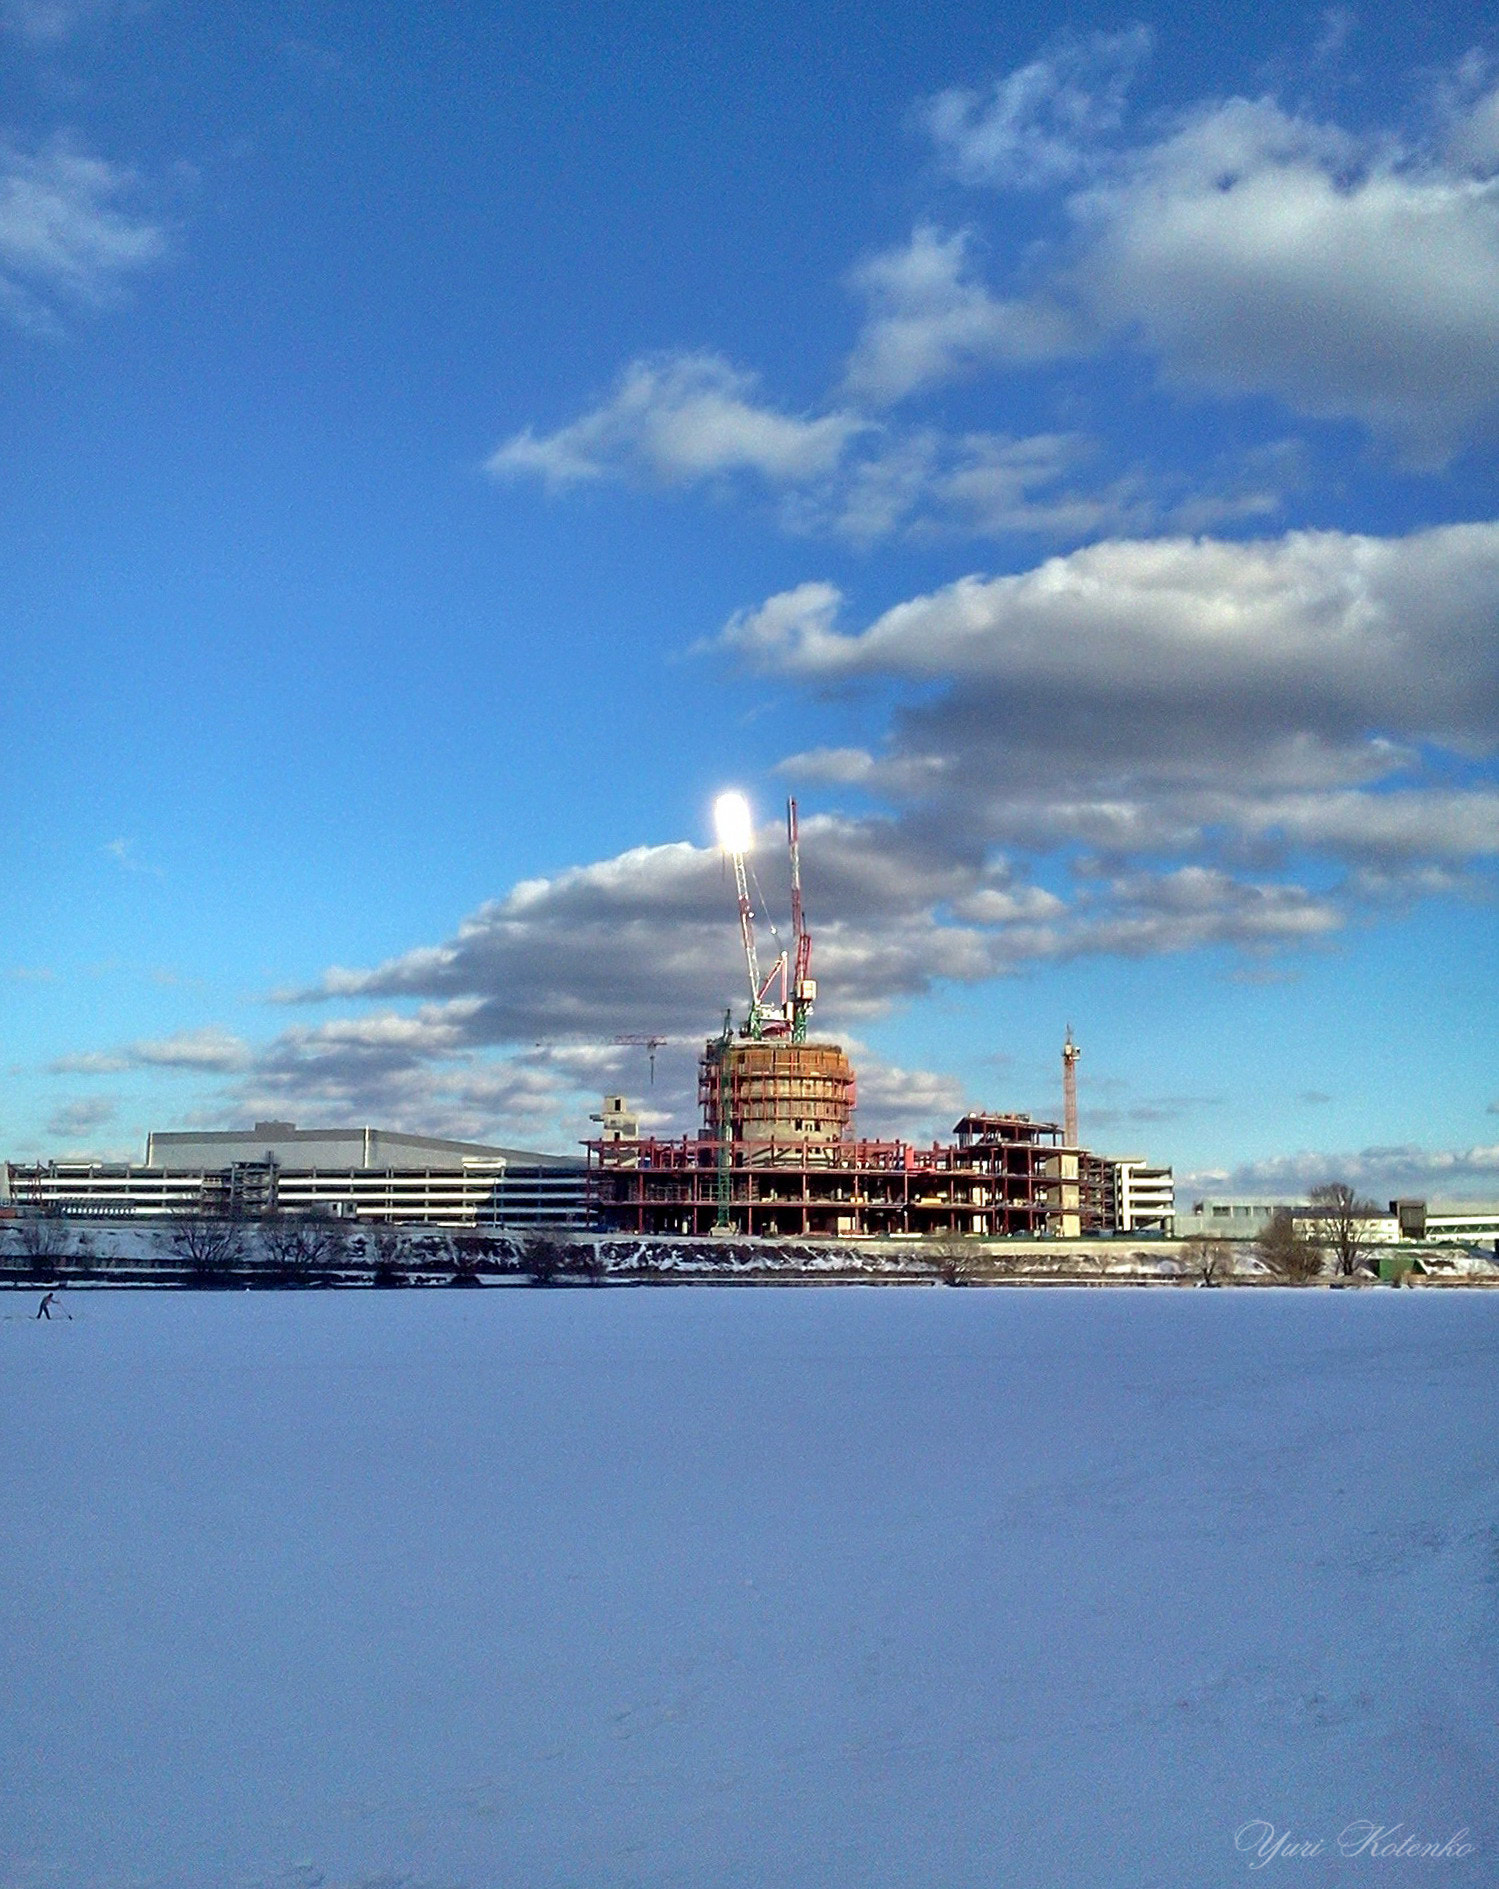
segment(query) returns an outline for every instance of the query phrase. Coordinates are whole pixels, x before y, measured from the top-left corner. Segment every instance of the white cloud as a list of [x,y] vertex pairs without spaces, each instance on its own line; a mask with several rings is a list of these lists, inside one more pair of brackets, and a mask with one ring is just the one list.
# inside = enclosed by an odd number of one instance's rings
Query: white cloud
[[129,1045],[127,1051],[131,1066],[226,1071],[243,1067],[249,1054],[244,1040],[220,1028],[210,1026],[199,1029],[181,1031],[164,1038],[139,1040]]
[[[713,356],[689,355],[634,362],[607,403],[549,435],[526,430],[500,446],[487,463],[496,478],[536,479],[552,492],[607,480],[686,486],[744,480],[773,497],[779,522],[792,533],[838,537],[866,546],[889,537],[1032,535],[1066,543],[1104,530],[1147,529],[1184,506],[1198,522],[1255,514],[1278,501],[1233,479],[1223,491],[1208,477],[1169,505],[1157,480],[1141,474],[1103,478],[1094,466],[1095,442],[1076,433],[1052,432],[1020,437],[985,431],[952,432],[933,426],[896,426],[843,405],[821,414],[790,415],[753,400],[754,377]],[[879,317],[855,357],[855,370],[893,397],[921,377],[943,378],[955,371],[966,347],[977,358],[984,318],[976,307],[969,315]]]
[[1052,231],[1002,257],[1004,286],[982,278],[982,231],[919,221],[907,241],[865,260],[848,278],[867,308],[837,392],[811,410],[792,413],[761,395],[756,377],[712,352],[665,353],[632,361],[605,402],[551,433],[527,428],[500,445],[487,464],[495,477],[538,479],[553,491],[615,478],[672,486],[746,481],[770,494],[783,527],[869,545],[887,537],[1034,535],[1065,545],[1109,534],[1208,529],[1277,514],[1297,444],[1284,439],[1232,461],[1168,467],[1145,460],[1135,439],[1113,443],[1062,427],[1028,435],[892,421],[889,409],[961,378],[1142,349],[1167,384],[1219,397],[1271,396],[1302,417],[1355,420],[1397,443],[1410,460],[1434,466],[1467,439],[1491,437],[1499,420],[1499,97],[1488,62],[1470,58],[1440,86],[1424,133],[1357,133],[1268,99],[1207,100],[1131,139],[1124,124],[1126,93],[1150,38],[1139,26],[1062,46],[980,92],[949,91],[923,108],[923,122],[951,170],[969,184],[1060,187]]
[[[285,1002],[375,1002],[375,1011],[293,1026],[253,1049],[225,1032],[202,1030],[66,1063],[75,1072],[144,1067],[233,1073],[224,1114],[362,1119],[520,1145],[563,1145],[587,1132],[587,1114],[605,1088],[642,1089],[640,1056],[613,1040],[624,1033],[665,1035],[650,1101],[655,1125],[683,1130],[695,1123],[695,1058],[728,1002],[742,1008],[746,991],[733,905],[716,851],[683,843],[636,850],[519,885],[463,922],[448,941],[418,947],[369,970],[333,969],[314,990],[282,994]],[[908,818],[813,816],[802,821],[803,853],[822,1002],[816,1025],[833,1036],[949,982],[978,983],[1029,965],[1099,954],[1139,956],[1225,946],[1254,953],[1324,941],[1344,920],[1338,903],[1293,882],[1196,864],[1110,871],[1078,861],[1065,891],[1036,884],[962,819],[930,818],[919,808]],[[862,1059],[865,1132],[945,1126],[963,1098],[946,1078]],[[777,827],[761,834],[760,874],[776,899]],[[775,948],[761,912],[766,957]]]
[[1071,180],[1096,162],[1099,140],[1120,127],[1129,86],[1151,47],[1150,29],[1137,24],[1115,34],[1097,34],[1059,44],[1051,52],[999,79],[985,92],[954,88],[939,95],[921,109],[922,121],[948,168],[964,183],[1016,187],[1042,187]]
[[128,276],[159,261],[167,251],[164,225],[130,206],[141,188],[134,172],[87,153],[74,139],[61,135],[30,151],[12,141],[0,141],[0,306],[17,324],[45,331],[56,327],[58,307],[72,304],[98,307],[117,297]]
[[1340,792],[1270,797],[1238,815],[1246,831],[1283,837],[1292,846],[1333,847],[1350,856],[1366,854],[1389,860],[1403,856],[1456,860],[1499,856],[1499,789],[1480,787],[1465,790],[1411,789],[1395,793]]
[[1340,930],[1344,919],[1336,903],[1295,884],[1245,881],[1213,867],[1187,866],[1165,873],[1132,873],[1112,881],[1104,914],[1077,928],[1072,948],[1130,956],[1147,956],[1224,944],[1253,949],[1319,942]]
[[[234,1092],[231,1109],[238,1116],[284,1110],[342,1120],[375,1120],[395,1128],[483,1139],[538,1135],[556,1140],[563,1121],[578,1116],[582,1100],[575,1071],[554,1068],[546,1057],[486,1058],[475,1054],[464,1027],[477,1005],[464,1001],[425,1005],[415,1015],[386,1012],[289,1029],[257,1052],[245,1079]],[[570,1140],[582,1131],[572,1119]]]
[[1499,59],[1474,48],[1438,78],[1433,101],[1438,140],[1445,161],[1453,167],[1481,177],[1499,171]]
[[528,429],[501,446],[487,463],[495,477],[538,479],[551,491],[608,479],[687,485],[748,476],[777,498],[781,523],[794,532],[840,536],[865,545],[900,532],[1037,533],[1063,538],[1150,515],[1138,495],[1117,486],[1079,494],[1064,487],[1090,455],[1089,443],[1068,434],[1049,434],[1020,439],[985,432],[951,435],[930,427],[896,430],[844,406],[814,415],[792,416],[753,400],[754,378],[714,356],[688,354],[632,363],[609,402],[549,436]]
[[[743,1006],[745,980],[733,910],[716,852],[679,844],[634,851],[519,886],[473,915],[442,946],[423,946],[366,971],[337,970],[291,1001],[423,1000],[414,1017],[393,1012],[288,1031],[257,1061],[255,1076],[301,1087],[381,1080],[387,1075],[496,1048],[532,1045],[551,1059],[582,1053],[591,1079],[620,1066],[614,1036],[648,1031],[672,1039],[662,1058],[663,1093],[690,1092],[691,1058],[728,1003]],[[818,1025],[835,1034],[948,982],[979,983],[1027,964],[1101,953],[1140,955],[1228,944],[1252,951],[1319,941],[1343,922],[1337,906],[1298,885],[1201,868],[1094,875],[1078,881],[1072,896],[1033,883],[959,822],[818,816],[803,821],[803,846],[821,1004]],[[761,874],[773,889],[774,832],[766,834]],[[761,912],[764,951],[774,949]]]
[[553,434],[538,436],[530,427],[503,444],[488,460],[488,471],[497,476],[538,476],[552,489],[639,471],[671,484],[750,471],[773,483],[802,481],[831,471],[864,423],[851,413],[837,412],[811,417],[788,415],[754,400],[755,379],[712,353],[665,355],[631,363],[608,402]]
[[1076,194],[1070,207],[1081,250],[1068,279],[1099,321],[1137,333],[1160,357],[1169,376],[1221,394],[1271,392],[1300,413],[1326,418],[1354,417],[1426,456],[1441,456],[1472,428],[1490,425],[1499,402],[1499,180],[1429,154],[1411,154],[1388,140],[1376,144],[1285,111],[1272,102],[1236,99],[1200,110],[1172,135],[1136,151],[1115,175]]
[[856,1133],[865,1138],[904,1138],[917,1141],[948,1135],[965,1106],[963,1086],[949,1075],[922,1069],[907,1069],[887,1062],[855,1044],[849,1049],[857,1071]]
[[1368,1147],[1354,1151],[1305,1151],[1230,1168],[1205,1169],[1183,1177],[1179,1186],[1205,1193],[1236,1194],[1274,1198],[1301,1199],[1309,1188],[1333,1179],[1346,1182],[1381,1206],[1398,1194],[1424,1196],[1433,1201],[1493,1203],[1499,1196],[1499,1144],[1435,1150],[1414,1143]]
[[[1185,538],[1106,542],[1056,557],[1026,572],[994,578],[971,576],[891,608],[862,632],[839,629],[840,593],[826,584],[806,584],[730,621],[722,642],[756,667],[815,681],[883,675],[915,682],[957,678],[1014,692],[1017,716],[1040,727],[1044,741],[1066,741],[1069,722],[1095,718],[1105,701],[1114,706],[1119,729],[1096,729],[1089,740],[1109,753],[1132,750],[1135,719],[1171,717],[1181,734],[1207,719],[1226,746],[1238,730],[1303,741],[1299,770],[1316,762],[1312,740],[1365,743],[1380,729],[1491,746],[1499,736],[1499,670],[1492,627],[1499,615],[1499,525],[1447,526],[1395,540],[1335,532],[1297,532],[1252,544]],[[1388,771],[1390,758],[1373,756],[1375,771]]]
[[[840,591],[809,582],[729,621],[721,645],[750,666],[820,690],[835,682],[875,679],[895,686],[898,704],[883,744],[805,752],[781,764],[789,778],[860,789],[976,854],[997,846],[1068,858],[1079,889],[1063,914],[1047,913],[1034,886],[1005,934],[1005,951],[1041,957],[1091,950],[1176,950],[1209,943],[1314,942],[1339,928],[1352,906],[1480,890],[1499,851],[1499,641],[1499,525],[1470,525],[1385,540],[1339,533],[1295,533],[1253,544],[1182,539],[1104,542],[1001,578],[969,577],[894,606],[863,628],[844,626]],[[973,889],[950,909],[965,921],[1006,914],[1011,892]],[[1283,874],[1311,854],[1343,875],[1316,892]],[[1153,879],[1089,865],[1077,848],[1167,874]]]
[[[1156,356],[1167,379],[1218,395],[1273,394],[1301,415],[1359,420],[1422,460],[1439,461],[1467,436],[1492,433],[1499,410],[1499,98],[1490,61],[1470,55],[1439,89],[1434,130],[1357,134],[1264,97],[1202,101],[1156,135],[1128,142],[1121,133],[1127,83],[1146,44],[1137,32],[1040,59],[999,80],[990,93],[948,92],[926,109],[925,125],[941,157],[964,183],[1005,187],[1058,183],[1066,187],[1066,231],[1030,255],[1031,292],[1020,299],[994,296],[966,275],[967,245],[918,233],[906,265],[915,297],[929,277],[928,308],[913,304],[904,355],[899,321],[874,322],[855,359],[879,363],[881,342],[892,349],[883,379],[897,387],[904,358],[910,386],[930,384],[978,361],[1026,358],[1005,336],[1051,338],[1058,353],[1130,338]],[[905,278],[887,263],[893,292]]]
[[[691,1037],[712,1027],[727,1001],[742,1001],[744,977],[732,902],[726,896],[718,852],[681,843],[633,851],[522,885],[466,920],[448,944],[418,949],[368,971],[333,970],[309,997],[479,999],[461,1022],[460,1036],[474,1044],[608,1040],[628,1031]],[[982,862],[952,858],[945,850],[884,820],[854,821],[821,816],[802,823],[820,974],[841,1018],[878,1012],[900,996],[919,994],[941,977],[982,978],[995,968],[988,938],[973,927],[942,922],[936,911],[983,883]],[[777,841],[774,829],[764,837],[770,858]]]
[[109,1073],[132,1069],[153,1068],[209,1072],[228,1072],[246,1067],[250,1059],[249,1045],[241,1038],[215,1025],[180,1031],[163,1038],[137,1040],[110,1051],[87,1053],[60,1058],[48,1066],[53,1073]]
[[945,233],[929,225],[918,226],[906,246],[876,256],[856,270],[850,280],[871,311],[846,369],[845,386],[854,398],[882,405],[989,365],[1053,359],[1076,348],[1072,324],[1060,308],[1037,301],[996,299],[973,275],[970,232]]

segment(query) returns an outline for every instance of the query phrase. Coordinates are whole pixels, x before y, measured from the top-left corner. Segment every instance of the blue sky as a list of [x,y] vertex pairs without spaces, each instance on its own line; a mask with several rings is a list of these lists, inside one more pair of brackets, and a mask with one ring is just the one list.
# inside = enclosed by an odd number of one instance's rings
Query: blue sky
[[[1499,43],[1481,8],[1259,9],[1243,21],[1136,11],[792,6],[389,9],[0,0],[0,356],[9,446],[0,465],[7,864],[0,952],[0,1145],[10,1155],[137,1152],[147,1128],[279,1114],[567,1146],[606,1086],[629,1088],[663,1128],[693,1126],[692,1057],[740,983],[732,904],[708,829],[713,794],[740,785],[758,808],[775,904],[774,821],[798,795],[825,1030],[855,1047],[866,1131],[942,1131],[965,1102],[1057,1112],[1062,1030],[1077,1032],[1085,1140],[1167,1159],[1202,1182],[1265,1189],[1344,1172],[1374,1192],[1499,1193],[1493,1018],[1499,369]],[[651,1090],[626,1032],[670,1037]]]

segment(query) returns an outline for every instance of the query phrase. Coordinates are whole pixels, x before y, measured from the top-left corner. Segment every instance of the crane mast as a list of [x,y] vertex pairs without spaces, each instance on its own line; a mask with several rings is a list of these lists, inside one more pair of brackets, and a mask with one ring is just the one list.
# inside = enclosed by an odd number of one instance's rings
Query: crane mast
[[735,875],[742,943],[746,960],[752,1009],[757,1004],[760,981],[753,922],[753,912],[749,896],[743,853],[736,852],[731,855]]
[[1076,1065],[1081,1053],[1073,1038],[1069,1023],[1062,1052],[1064,1116],[1064,1145],[1069,1148],[1077,1148],[1079,1131],[1076,1074]]
[[805,1041],[809,1016],[816,994],[816,983],[810,978],[811,937],[805,925],[800,874],[798,813],[795,798],[789,798],[787,805],[788,846],[790,863],[794,965],[791,987],[791,1007],[792,1039],[797,1042]]

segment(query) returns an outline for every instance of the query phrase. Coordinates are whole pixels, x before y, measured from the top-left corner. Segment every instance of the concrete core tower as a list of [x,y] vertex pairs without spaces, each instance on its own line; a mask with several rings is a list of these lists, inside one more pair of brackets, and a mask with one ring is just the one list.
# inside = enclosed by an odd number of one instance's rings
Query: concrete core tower
[[785,1039],[747,1040],[709,1039],[700,1064],[699,1096],[703,1111],[703,1133],[709,1139],[749,1145],[752,1159],[767,1162],[815,1159],[818,1148],[833,1150],[850,1138],[856,1095],[854,1072],[842,1047],[829,1043],[797,1043]]

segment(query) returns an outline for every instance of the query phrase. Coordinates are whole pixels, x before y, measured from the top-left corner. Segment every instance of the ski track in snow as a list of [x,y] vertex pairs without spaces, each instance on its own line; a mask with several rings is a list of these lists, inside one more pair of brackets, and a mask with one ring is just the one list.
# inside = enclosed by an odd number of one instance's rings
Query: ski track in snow
[[[0,1889],[1211,1889],[1234,1881],[1499,1883],[1499,1439],[1494,1421],[1499,1295],[1452,1293],[762,1290],[751,1292],[71,1293],[70,1321],[38,1322],[16,1294],[0,1319],[4,1447]],[[1441,1842],[1466,1825],[1472,1854],[1436,1862],[1337,1856],[1337,1833],[1364,1818]],[[1234,1834],[1254,1818],[1327,1848],[1253,1871]]]

